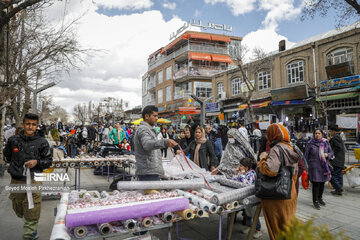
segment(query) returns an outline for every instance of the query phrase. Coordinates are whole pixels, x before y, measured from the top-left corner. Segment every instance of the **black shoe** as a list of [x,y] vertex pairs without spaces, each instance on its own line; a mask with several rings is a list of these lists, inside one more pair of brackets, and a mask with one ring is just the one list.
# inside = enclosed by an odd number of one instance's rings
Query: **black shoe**
[[326,203],[322,200],[324,199],[319,199],[318,202],[321,206],[326,206]]
[[315,209],[320,210],[320,206],[318,202],[313,202],[313,206]]
[[336,196],[342,196],[342,191],[344,190],[340,191],[342,190],[334,190],[330,192],[332,193],[332,194]]

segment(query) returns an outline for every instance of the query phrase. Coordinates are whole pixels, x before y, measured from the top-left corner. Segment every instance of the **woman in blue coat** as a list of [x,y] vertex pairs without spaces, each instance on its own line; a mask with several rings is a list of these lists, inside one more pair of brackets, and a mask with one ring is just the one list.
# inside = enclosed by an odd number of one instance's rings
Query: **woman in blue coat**
[[325,182],[331,180],[331,173],[328,164],[329,160],[333,158],[334,154],[329,142],[327,139],[323,138],[323,131],[320,129],[316,129],[314,132],[313,138],[307,143],[305,151],[305,158],[307,159],[309,167],[308,169],[309,173],[309,179],[312,183],[312,189],[313,205],[315,209],[320,210],[320,205],[324,206],[326,205],[322,198],[324,187]]

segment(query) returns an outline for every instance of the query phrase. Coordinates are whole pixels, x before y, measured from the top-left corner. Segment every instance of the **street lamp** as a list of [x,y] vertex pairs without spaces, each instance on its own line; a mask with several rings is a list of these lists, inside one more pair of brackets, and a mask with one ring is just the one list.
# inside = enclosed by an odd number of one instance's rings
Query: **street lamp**
[[205,120],[206,106],[206,102],[214,97],[212,96],[204,100],[202,100],[194,94],[189,95],[196,101],[200,104],[200,111],[201,109],[200,116],[200,125],[203,126],[205,125]]
[[48,84],[43,86],[43,87],[36,89],[32,89],[30,86],[29,88],[32,92],[33,93],[32,110],[33,113],[37,114],[37,94],[47,89],[56,85],[54,82],[52,82]]

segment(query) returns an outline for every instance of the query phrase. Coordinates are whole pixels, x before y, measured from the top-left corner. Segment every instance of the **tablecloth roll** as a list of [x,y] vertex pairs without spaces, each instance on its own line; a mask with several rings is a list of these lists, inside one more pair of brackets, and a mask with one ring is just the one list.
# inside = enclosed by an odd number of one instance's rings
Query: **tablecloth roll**
[[215,204],[220,205],[231,202],[237,200],[242,199],[254,194],[255,192],[255,186],[253,185],[251,185],[246,187],[223,193],[221,193],[217,194],[212,197],[212,202]]

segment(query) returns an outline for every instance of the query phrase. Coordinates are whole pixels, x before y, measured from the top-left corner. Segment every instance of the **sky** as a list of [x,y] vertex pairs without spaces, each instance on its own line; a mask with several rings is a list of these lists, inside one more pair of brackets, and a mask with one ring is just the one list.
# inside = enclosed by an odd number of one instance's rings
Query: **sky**
[[[332,11],[325,19],[317,16],[312,20],[300,21],[303,0],[66,0],[57,2],[44,12],[50,22],[70,21],[75,18],[82,16],[76,27],[79,41],[82,47],[101,50],[95,55],[86,59],[86,64],[81,66],[81,70],[74,70],[62,76],[62,80],[55,86],[45,91],[44,94],[53,96],[54,105],[60,105],[71,114],[75,104],[99,100],[106,97],[121,98],[129,102],[129,107],[141,105],[141,76],[147,72],[147,59],[150,54],[169,43],[170,34],[183,25],[185,21],[195,20],[207,23],[225,24],[232,27],[232,32],[226,32],[227,35],[239,36],[243,37],[243,42],[250,50],[258,46],[268,52],[277,50],[279,41],[285,39],[288,46],[300,41],[331,30],[335,28],[335,20]],[[222,30],[214,33],[223,34]]]

